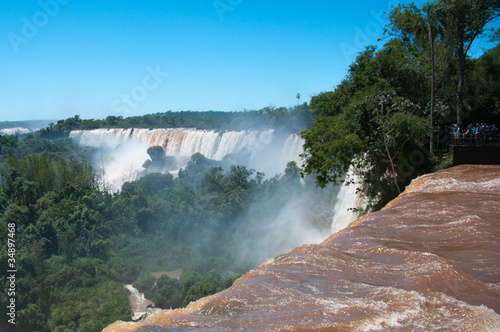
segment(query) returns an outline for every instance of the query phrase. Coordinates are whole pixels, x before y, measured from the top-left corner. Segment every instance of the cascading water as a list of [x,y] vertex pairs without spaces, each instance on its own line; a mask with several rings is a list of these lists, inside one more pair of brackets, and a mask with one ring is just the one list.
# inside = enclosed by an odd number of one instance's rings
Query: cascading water
[[[304,153],[303,144],[304,146],[304,140],[298,135],[291,135],[286,139],[284,148],[281,153],[280,160],[285,163],[289,161],[298,161],[299,156]],[[299,167],[302,164],[299,162]]]
[[301,246],[288,253],[274,258],[243,276],[228,290],[192,303],[185,309],[158,311],[139,323],[116,322],[102,331],[108,332],[186,330],[227,331],[231,330],[262,331],[294,330],[325,331],[500,331],[500,276],[498,272],[500,229],[498,225],[500,206],[498,187],[500,183],[500,166],[469,165],[456,167],[418,178],[402,194],[383,209],[360,218],[345,229],[332,235],[321,244]]
[[248,166],[263,171],[269,176],[284,172],[287,162],[295,161],[300,165],[300,159],[299,155],[302,151],[303,140],[297,135],[282,136],[276,134],[274,130],[258,131],[232,131],[218,132],[211,130],[200,130],[189,128],[176,128],[174,129],[111,129],[79,130],[70,132],[70,138],[74,139],[80,145],[96,147],[100,149],[95,164],[101,172],[104,183],[113,190],[118,190],[125,181],[134,180],[143,169],[142,164],[149,159],[147,148],[154,146],[160,146],[164,149],[166,156],[174,156],[177,160],[179,168],[183,168],[194,153],[202,153],[206,158],[220,161],[229,155],[245,152],[245,156],[249,157]]
[[[95,165],[105,187],[114,191],[119,190],[124,182],[135,180],[142,171],[144,162],[149,159],[147,148],[154,146],[161,146],[167,156],[175,156],[179,168],[185,167],[194,153],[201,153],[207,158],[220,161],[230,154],[243,153],[245,158],[237,158],[237,162],[263,173],[268,177],[283,173],[288,162],[294,161],[301,167],[304,141],[298,134],[284,135],[278,135],[274,130],[258,131],[231,131],[219,132],[211,130],[199,130],[191,128],[171,128],[169,129],[99,129],[84,131],[72,131],[69,136],[81,145],[95,147],[99,149],[96,156]],[[343,184],[334,200],[335,212],[331,227],[332,233],[344,228],[356,218],[356,214],[348,209],[360,206],[360,198],[356,191],[357,186]],[[359,182],[351,170],[348,176]]]
[[331,226],[331,232],[334,233],[347,227],[352,222],[357,219],[358,215],[353,209],[356,208],[364,208],[363,196],[358,191],[361,180],[359,176],[355,174],[353,165],[349,169],[344,182],[341,186],[337,196],[334,211],[334,215]]
[[0,134],[3,135],[22,135],[34,132],[35,130],[26,128],[16,127],[14,128],[1,128],[0,130]]
[[129,297],[129,301],[131,305],[133,314],[132,319],[137,320],[146,315],[151,313],[155,310],[150,308],[154,307],[154,303],[146,299],[143,293],[141,293],[135,288],[131,285],[125,285],[125,287],[130,293]]

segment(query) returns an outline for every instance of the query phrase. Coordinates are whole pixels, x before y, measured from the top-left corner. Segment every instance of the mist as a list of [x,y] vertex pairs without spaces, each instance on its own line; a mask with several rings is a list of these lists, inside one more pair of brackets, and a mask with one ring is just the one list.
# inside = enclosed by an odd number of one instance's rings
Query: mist
[[268,202],[277,201],[276,197],[262,197],[255,200],[249,210],[249,214],[255,214],[252,218],[261,218],[261,228],[244,228],[245,232],[240,232],[237,241],[238,245],[237,249],[240,262],[249,262],[255,266],[269,259],[286,253],[300,245],[320,243],[329,236],[334,210],[330,207],[335,204],[338,188],[333,186],[326,189],[321,189],[312,185],[289,183],[281,188],[278,192],[273,193],[272,196],[279,195],[286,195],[282,200],[282,205],[275,206],[272,214],[262,215],[258,210]]
[[300,167],[301,163],[299,155],[303,152],[302,148],[303,142],[299,135],[278,133],[273,130],[256,131],[252,130],[230,131],[219,132],[211,130],[181,129],[98,129],[85,131],[77,130],[71,132],[70,136],[78,144],[96,148],[92,162],[104,186],[114,192],[119,191],[124,182],[137,180],[144,171],[143,165],[150,157],[147,152],[148,148],[155,146],[162,146],[166,156],[175,157],[179,168],[165,170],[175,175],[181,169],[185,167],[194,153],[202,153],[206,158],[218,161],[223,161],[227,165],[242,165],[263,173],[267,179],[283,172],[288,161],[295,161]]
[[[206,165],[223,169],[221,176],[230,177],[232,165],[244,166],[249,173],[246,181],[255,188],[248,199],[249,204],[233,218],[213,217],[203,223],[200,230],[194,229],[188,244],[191,249],[199,254],[202,260],[210,254],[224,256],[226,260],[225,266],[216,266],[220,270],[242,273],[256,267],[268,259],[287,252],[300,245],[318,243],[327,238],[333,229],[338,230],[340,226],[332,227],[335,209],[341,186],[329,186],[323,190],[316,186],[312,177],[300,178],[299,173],[303,141],[298,135],[271,130],[257,131],[229,131],[221,132],[191,129],[100,129],[88,131],[73,131],[70,135],[78,144],[94,147],[93,165],[104,189],[118,193],[126,182],[130,183],[152,173],[172,174],[177,179],[179,171],[194,179],[191,168],[197,168],[191,156],[195,153],[204,154]],[[175,157],[177,168],[151,171],[143,167],[147,161],[153,162],[147,148],[161,146],[165,157]],[[208,267],[191,266],[194,271],[207,272]],[[194,186],[203,189],[201,173],[199,182]],[[159,220],[152,224],[160,224],[167,221]]]
[[70,133],[70,137],[81,145],[95,148],[91,163],[95,169],[102,188],[114,192],[119,191],[124,182],[136,180],[138,176],[143,170],[143,164],[149,157],[147,153],[147,146],[138,141],[129,139],[130,134],[130,130],[99,129],[88,131],[74,131]]

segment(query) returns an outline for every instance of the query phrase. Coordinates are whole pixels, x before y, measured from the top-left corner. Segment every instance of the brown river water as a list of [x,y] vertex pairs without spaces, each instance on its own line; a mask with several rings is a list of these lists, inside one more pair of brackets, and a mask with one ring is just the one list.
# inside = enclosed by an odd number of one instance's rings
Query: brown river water
[[395,331],[500,331],[500,166],[460,166],[417,178],[401,195],[382,210],[362,217],[317,245],[305,245],[265,263],[257,269],[249,272],[227,290],[193,303],[185,309],[159,311],[139,323],[116,322],[103,331],[185,331],[190,330],[213,331],[235,330],[254,331],[368,331],[372,330]]

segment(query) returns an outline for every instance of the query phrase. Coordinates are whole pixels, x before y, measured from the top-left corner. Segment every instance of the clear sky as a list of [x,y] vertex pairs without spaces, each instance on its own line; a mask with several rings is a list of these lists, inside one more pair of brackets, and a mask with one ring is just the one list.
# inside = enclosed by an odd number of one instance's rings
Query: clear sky
[[[348,66],[366,45],[376,44],[385,23],[384,13],[397,1],[317,1],[197,0],[186,1],[156,0],[135,1],[125,0],[1,0],[0,8],[0,121],[66,118],[77,114],[84,118],[102,119],[109,115],[129,116],[169,111],[193,110],[236,111],[258,109],[267,106],[291,106],[297,103],[296,94],[301,93],[301,103],[323,91],[331,90],[344,78]],[[419,7],[427,1],[414,1]],[[477,47],[471,55],[481,50]]]

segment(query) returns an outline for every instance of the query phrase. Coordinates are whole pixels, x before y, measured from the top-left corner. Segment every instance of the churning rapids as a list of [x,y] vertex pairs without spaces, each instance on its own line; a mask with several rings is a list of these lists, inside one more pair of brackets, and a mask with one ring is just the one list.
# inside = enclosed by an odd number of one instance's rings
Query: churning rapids
[[365,215],[319,244],[298,247],[287,254],[271,260],[240,278],[230,289],[192,303],[185,309],[158,311],[139,323],[116,322],[103,331],[181,331],[198,329],[209,331],[232,330],[293,330],[326,331],[349,330],[430,331],[485,331],[500,330],[500,176],[500,166],[461,166],[420,177],[413,181],[406,191],[380,211]]

